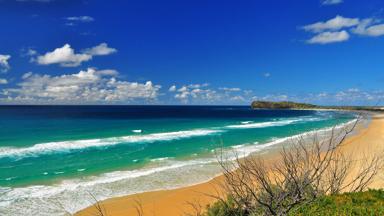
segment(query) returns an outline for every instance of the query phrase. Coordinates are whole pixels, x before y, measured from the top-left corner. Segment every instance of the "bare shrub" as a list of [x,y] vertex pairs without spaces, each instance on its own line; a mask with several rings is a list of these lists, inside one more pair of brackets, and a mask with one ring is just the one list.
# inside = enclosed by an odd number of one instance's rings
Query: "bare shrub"
[[[293,140],[289,146],[284,146],[279,155],[279,159],[271,164],[260,156],[251,156],[241,159],[239,157],[234,161],[229,161],[221,159],[219,162],[222,167],[225,181],[223,187],[229,197],[241,211],[244,215],[286,215],[294,210],[296,206],[311,203],[317,198],[324,195],[338,194],[344,192],[359,192],[366,189],[381,169],[383,162],[382,158],[383,154],[379,153],[375,155],[365,156],[359,160],[355,160],[341,150],[343,143],[347,137],[356,127],[358,120],[351,126],[340,129],[333,128],[330,133],[329,137],[320,139],[317,134],[312,134],[310,140],[303,136]],[[217,197],[222,204],[228,202],[221,197]]]
[[91,215],[96,216],[107,216],[107,213],[105,208],[101,202],[91,193],[89,193],[92,198],[94,202],[93,206],[95,210],[95,213]]

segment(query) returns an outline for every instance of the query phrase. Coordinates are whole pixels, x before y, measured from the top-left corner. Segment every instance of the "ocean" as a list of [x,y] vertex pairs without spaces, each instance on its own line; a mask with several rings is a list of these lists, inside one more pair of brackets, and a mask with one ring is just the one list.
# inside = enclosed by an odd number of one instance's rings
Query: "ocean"
[[245,156],[255,152],[264,151],[273,146],[282,143],[290,137],[316,130],[322,130],[350,122],[354,117],[353,113],[346,112],[303,110],[254,110],[244,106],[0,106],[0,215],[63,215],[67,212],[73,213],[92,204],[93,200],[89,193],[101,200],[107,198],[154,190],[176,188],[209,180],[220,173],[220,168],[217,163],[217,149],[223,150],[229,155]]

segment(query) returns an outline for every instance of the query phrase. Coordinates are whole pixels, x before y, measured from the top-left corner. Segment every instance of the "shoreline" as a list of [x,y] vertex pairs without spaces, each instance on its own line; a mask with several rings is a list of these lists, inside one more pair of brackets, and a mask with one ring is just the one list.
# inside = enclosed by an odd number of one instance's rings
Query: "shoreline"
[[[218,186],[223,180],[223,175],[218,175],[205,182],[179,188],[173,189],[152,191],[112,198],[107,199],[100,202],[102,206],[106,209],[107,215],[136,215],[137,213],[136,207],[138,202],[140,203],[144,212],[144,215],[150,214],[163,215],[180,215],[186,212],[191,212],[193,207],[187,203],[197,203],[203,209],[215,200],[214,198],[207,196],[207,194],[216,196],[219,191]],[[345,142],[346,143],[353,143],[365,136],[367,131],[375,131],[378,129],[384,131],[384,120],[379,120],[383,113],[371,113],[369,123],[367,126],[362,125],[355,129],[357,131],[350,135]],[[277,145],[268,150],[267,152],[263,151],[260,152],[267,161],[276,161],[278,155],[277,150],[279,145]],[[75,213],[76,216],[91,215],[95,215],[96,209],[92,205]],[[342,148],[346,151],[350,151],[349,148]],[[348,147],[353,144],[347,144]],[[373,138],[368,137],[368,140]],[[355,150],[357,148],[351,148]]]

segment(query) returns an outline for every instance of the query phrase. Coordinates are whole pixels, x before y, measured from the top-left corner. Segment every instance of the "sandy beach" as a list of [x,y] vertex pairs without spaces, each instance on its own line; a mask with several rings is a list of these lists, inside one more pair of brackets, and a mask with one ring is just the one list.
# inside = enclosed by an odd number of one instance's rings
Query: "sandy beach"
[[[137,202],[141,203],[144,215],[171,216],[182,215],[192,211],[192,207],[187,203],[199,203],[203,208],[207,205],[215,201],[215,199],[208,196],[207,194],[216,195],[219,189],[218,185],[224,178],[220,176],[207,182],[187,187],[171,190],[156,191],[108,199],[100,203],[105,209],[108,216],[133,215],[137,214],[136,210]],[[373,114],[372,119],[368,127],[358,129],[357,133],[345,140],[342,149],[347,155],[351,155],[356,160],[361,160],[364,156],[374,154],[383,151],[384,129],[384,115],[380,114]],[[96,215],[96,210],[94,205],[76,213],[77,216],[85,216]],[[369,188],[382,188],[384,185],[381,176],[377,176]],[[276,152],[266,155],[271,162],[276,158]]]

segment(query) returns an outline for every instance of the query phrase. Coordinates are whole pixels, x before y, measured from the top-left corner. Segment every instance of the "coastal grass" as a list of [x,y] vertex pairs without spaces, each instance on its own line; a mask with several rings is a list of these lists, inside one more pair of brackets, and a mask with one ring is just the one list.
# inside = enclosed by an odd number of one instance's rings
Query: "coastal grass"
[[[316,199],[311,203],[299,205],[293,209],[287,214],[290,216],[303,216],[310,215],[319,216],[323,215],[334,216],[347,216],[384,215],[384,190],[367,190],[369,191],[360,192],[346,193],[334,195],[323,196]],[[238,208],[232,198],[228,197],[225,203],[221,202],[217,202],[209,206],[203,216],[250,216],[265,215],[263,211],[256,208],[253,212],[245,212],[242,208]]]

